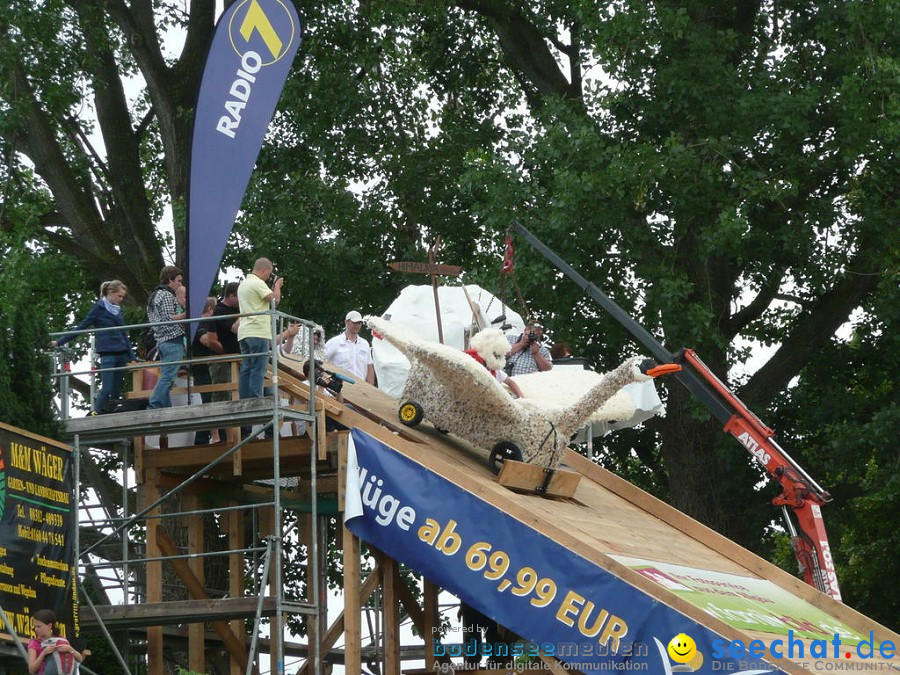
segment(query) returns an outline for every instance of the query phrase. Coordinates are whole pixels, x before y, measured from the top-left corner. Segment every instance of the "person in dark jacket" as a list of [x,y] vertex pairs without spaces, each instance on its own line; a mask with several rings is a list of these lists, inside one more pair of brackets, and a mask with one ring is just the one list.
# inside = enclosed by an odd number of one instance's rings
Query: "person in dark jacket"
[[[211,322],[201,322],[198,326],[192,342],[191,353],[192,357],[201,359],[220,355],[223,351],[223,347]],[[194,386],[202,386],[212,384],[210,364],[201,362],[191,364],[191,373]],[[194,445],[200,445],[219,441],[219,430],[200,430],[195,433]],[[208,297],[200,317],[211,317],[217,302],[216,297]],[[202,392],[200,396],[203,403],[212,403],[212,392]]]
[[[126,331],[122,329],[96,332],[95,348],[100,357],[101,377],[101,391],[92,404],[92,415],[103,411],[110,399],[118,398],[121,394],[124,371],[110,369],[123,367],[136,359]],[[90,327],[97,328],[112,328],[124,326],[124,319],[121,306],[127,292],[126,286],[119,280],[105,281],[100,287],[101,298],[96,302],[87,315],[73,330],[79,331]],[[79,335],[68,334],[50,343],[52,347],[62,346]]]

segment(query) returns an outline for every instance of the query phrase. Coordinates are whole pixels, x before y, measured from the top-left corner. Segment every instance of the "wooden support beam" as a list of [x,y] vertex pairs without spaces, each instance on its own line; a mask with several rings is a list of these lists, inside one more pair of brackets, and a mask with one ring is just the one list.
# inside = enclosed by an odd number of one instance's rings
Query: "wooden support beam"
[[[338,509],[342,514],[345,510],[345,495],[349,440],[349,432],[337,432],[344,434],[344,440],[338,445],[337,452],[337,458],[338,484],[337,488],[338,494]],[[344,528],[341,532],[347,532]]]
[[[361,575],[360,564],[360,543],[358,538],[344,527],[344,549],[343,553],[344,581],[344,603],[345,667],[349,673],[361,673],[361,606],[368,598],[368,594],[364,600],[356,591],[360,586]],[[377,582],[377,575],[373,574],[369,577]]]
[[[199,621],[226,620],[234,617],[253,618],[258,611],[258,598],[253,597],[192,600],[105,606],[95,606],[101,619],[110,630],[141,629],[149,627],[162,627],[168,625],[179,625]],[[80,623],[84,629],[98,629],[98,624],[90,612],[86,612]],[[268,617],[274,615],[275,602],[264,598],[262,615]]]
[[[412,593],[399,578],[399,565],[398,572],[397,597],[407,612],[413,624],[422,636],[425,642],[424,651],[427,661],[429,653],[436,663],[450,663],[450,659],[446,654],[440,658],[433,657],[433,636],[437,634],[432,628],[437,627],[437,587],[426,580],[425,610],[421,609]],[[429,585],[432,590],[433,606],[430,610],[435,617],[430,624],[426,614],[429,610],[428,591]]]
[[[189,624],[188,629],[188,661],[189,669],[195,672],[206,672],[205,653],[205,624],[201,622]],[[185,517],[185,523],[187,532],[188,554],[202,554],[205,549],[203,521],[203,515],[190,515]],[[201,588],[205,588],[204,558],[189,558],[187,564],[190,571],[199,583]],[[196,495],[186,494],[181,496],[181,502],[184,510],[200,510],[200,500]]]
[[[233,634],[225,621],[216,620],[209,622],[223,642],[232,659],[238,659],[246,669],[248,656],[244,643]],[[203,585],[191,571],[184,559],[176,558],[169,561],[178,576],[184,584],[190,596],[196,600],[208,600],[209,596],[206,593]],[[174,543],[162,529],[158,528],[156,534],[157,545],[164,556],[174,556],[180,554]]]
[[[245,589],[244,570],[244,556],[238,553],[229,555],[228,561],[229,569],[229,596],[234,597],[243,597]],[[233,510],[227,513],[227,526],[228,546],[230,550],[240,550],[244,548],[245,540],[243,511]],[[238,618],[234,618],[228,627],[230,634],[236,638],[242,638],[245,634],[245,620]],[[246,671],[246,656],[242,661],[232,655],[229,668],[230,675],[243,675]],[[230,507],[235,505],[234,501],[229,503]]]
[[326,425],[325,405],[319,405],[317,400],[316,412],[317,422],[317,459],[321,461],[326,460],[327,456]]
[[[313,593],[313,578],[315,563],[310,554],[312,550],[312,515],[304,513],[298,516],[298,530],[302,544],[305,544],[307,553],[306,576],[306,601],[311,604],[315,604],[316,598]],[[318,615],[310,614],[305,617],[307,626],[308,662],[315,663],[316,656],[322,653],[318,638],[319,634],[319,624]]]
[[[147,628],[147,643],[148,675],[164,675],[162,627],[156,626]],[[160,561],[151,561],[146,564],[146,601],[150,603],[162,602],[162,567]],[[147,557],[154,558],[160,557],[161,553],[158,543],[159,539],[157,535],[161,527],[160,521],[157,517],[162,510],[157,506],[146,514],[150,518],[146,519]],[[144,508],[158,499],[160,495],[158,487],[159,472],[156,468],[144,471],[145,482],[141,487],[140,507]]]
[[[323,639],[322,644],[323,653],[331,650],[341,635],[345,635],[345,647],[344,664],[351,664],[349,655],[354,648],[359,656],[361,643],[360,632],[360,614],[361,608],[368,600],[380,582],[380,567],[378,567],[366,578],[358,592],[349,596],[347,577],[347,562],[345,557],[344,593],[345,597],[344,609],[330,626]],[[295,675],[309,675],[311,664],[307,661]],[[355,602],[360,611],[354,613],[348,613],[348,607]],[[359,579],[359,557],[357,556],[356,573]],[[344,536],[348,540],[354,536],[347,531]],[[347,666],[346,672],[360,672]],[[352,629],[354,615],[356,619],[356,630]],[[356,544],[358,553],[359,540],[357,539]]]
[[438,598],[439,594],[439,587],[425,578],[423,591],[424,597],[424,606],[422,634],[425,640],[425,668],[434,671],[438,661],[434,653],[434,638],[438,633],[440,627],[439,606]]
[[[230,447],[220,443],[216,444],[164,450],[153,449],[145,451],[143,460],[145,468],[175,468],[179,467],[199,469],[221,456]],[[279,439],[281,462],[296,460],[298,464],[305,461],[305,468],[309,467],[309,457],[311,450],[311,441],[307,438],[298,437]],[[266,462],[268,471],[272,472],[272,444],[270,440],[250,441],[243,449],[242,462],[254,466],[261,466]],[[227,475],[232,476],[228,462],[223,462],[212,470],[224,470]]]
[[383,606],[384,656],[384,673],[399,673],[401,665],[400,654],[400,642],[399,627],[400,623],[399,610],[399,587],[402,583],[399,576],[399,565],[395,559],[379,551],[380,560],[382,568]]

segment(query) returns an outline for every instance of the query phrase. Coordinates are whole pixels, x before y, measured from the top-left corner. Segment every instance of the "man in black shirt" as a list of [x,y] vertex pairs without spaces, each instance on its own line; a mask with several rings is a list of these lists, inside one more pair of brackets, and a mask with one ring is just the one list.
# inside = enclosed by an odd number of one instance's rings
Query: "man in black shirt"
[[[224,287],[223,297],[218,300],[212,316],[221,318],[213,322],[210,330],[214,330],[223,349],[223,354],[240,354],[240,349],[237,337],[237,320],[232,316],[240,313],[238,306],[237,290],[239,286],[238,282],[230,282]],[[214,384],[225,384],[231,381],[230,377],[232,365],[230,362],[210,364],[211,379]],[[212,401],[231,401],[231,392],[214,392]]]
[[[191,357],[201,359],[216,356],[222,353],[222,346],[218,339],[216,330],[211,322],[201,322],[196,330],[191,347]],[[191,373],[194,386],[208,385],[212,383],[210,367],[211,364],[201,362],[191,364]],[[195,433],[194,445],[208,444],[211,440],[219,441],[220,437],[218,429],[213,436],[210,430],[200,430]],[[201,316],[205,318],[211,317],[217,302],[215,297],[208,297]],[[202,392],[200,396],[203,403],[210,403],[212,399],[212,392]]]

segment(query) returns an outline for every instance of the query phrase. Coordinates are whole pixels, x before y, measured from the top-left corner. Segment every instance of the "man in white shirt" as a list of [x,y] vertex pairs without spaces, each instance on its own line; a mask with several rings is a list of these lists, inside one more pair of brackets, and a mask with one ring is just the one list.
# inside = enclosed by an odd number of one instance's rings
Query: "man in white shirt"
[[357,378],[366,380],[369,384],[375,384],[375,375],[369,343],[358,334],[362,326],[362,315],[354,310],[347,313],[345,320],[345,331],[327,341],[325,348],[325,359],[330,362],[354,374]]

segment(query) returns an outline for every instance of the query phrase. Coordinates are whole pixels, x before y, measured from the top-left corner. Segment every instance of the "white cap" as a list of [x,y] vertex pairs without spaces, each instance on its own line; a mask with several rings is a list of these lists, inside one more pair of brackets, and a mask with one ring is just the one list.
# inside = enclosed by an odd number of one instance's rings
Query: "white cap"
[[345,318],[345,320],[353,322],[362,322],[363,319],[361,314],[357,310],[353,310],[348,312]]

